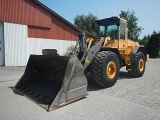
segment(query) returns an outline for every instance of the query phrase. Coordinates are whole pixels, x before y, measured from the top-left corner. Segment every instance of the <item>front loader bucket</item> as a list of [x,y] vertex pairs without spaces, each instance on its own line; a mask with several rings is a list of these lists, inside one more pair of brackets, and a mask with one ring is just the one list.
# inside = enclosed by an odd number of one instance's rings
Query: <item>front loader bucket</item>
[[75,101],[84,97],[87,95],[87,80],[85,76],[84,77],[84,72],[82,64],[76,56],[66,57],[67,56],[46,55],[31,55],[27,64],[25,72],[16,85],[14,89],[16,91],[21,94],[25,96],[40,106],[48,111],[50,111],[67,104],[71,102]]

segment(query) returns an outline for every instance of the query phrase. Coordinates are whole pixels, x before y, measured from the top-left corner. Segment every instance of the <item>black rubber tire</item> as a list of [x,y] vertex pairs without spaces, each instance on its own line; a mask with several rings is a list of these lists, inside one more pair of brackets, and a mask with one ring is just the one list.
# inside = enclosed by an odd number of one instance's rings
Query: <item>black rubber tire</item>
[[[131,66],[131,70],[128,71],[130,77],[139,78],[137,77],[142,77],[144,73],[145,69],[145,57],[143,53],[142,52],[138,52],[135,56],[134,62],[133,62]],[[140,70],[139,65],[140,60],[143,60],[144,66],[143,65],[143,70]]]
[[[119,76],[119,73],[120,65],[118,56],[113,52],[111,51],[100,51],[102,52],[98,52],[93,59],[90,65],[90,71],[94,82],[99,86],[104,88],[113,86],[116,83]],[[116,71],[114,76],[113,78],[109,78],[107,75],[106,70],[106,68],[109,62],[113,62],[112,61],[114,62],[116,67],[115,71]]]

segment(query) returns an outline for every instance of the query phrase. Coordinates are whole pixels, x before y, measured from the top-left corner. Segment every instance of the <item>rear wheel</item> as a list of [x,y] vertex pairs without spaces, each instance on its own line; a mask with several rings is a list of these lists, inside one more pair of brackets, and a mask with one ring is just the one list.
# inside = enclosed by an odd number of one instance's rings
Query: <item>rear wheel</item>
[[135,56],[134,62],[133,62],[131,66],[131,70],[129,71],[128,72],[131,77],[136,77],[134,78],[141,77],[142,77],[144,73],[145,69],[145,57],[143,53],[142,52],[138,52]]
[[94,81],[98,86],[105,87],[109,87],[113,86],[116,82],[119,76],[119,73],[120,65],[118,56],[113,52],[109,51],[100,51],[102,52],[98,52],[93,59],[90,67],[91,71],[91,74]]

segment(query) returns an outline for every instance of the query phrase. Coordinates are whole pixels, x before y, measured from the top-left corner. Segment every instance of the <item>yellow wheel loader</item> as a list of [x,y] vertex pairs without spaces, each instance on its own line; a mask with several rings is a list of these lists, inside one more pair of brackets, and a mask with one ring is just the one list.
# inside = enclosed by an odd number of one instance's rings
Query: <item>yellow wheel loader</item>
[[99,27],[99,39],[92,39],[94,38],[87,39],[84,33],[79,33],[79,39],[74,49],[73,50],[72,55],[68,56],[50,55],[30,55],[25,71],[23,75],[15,86],[14,90],[23,95],[48,111],[50,111],[82,98],[84,98],[87,94],[87,80],[85,76],[89,71],[94,81],[98,86],[104,87],[109,87],[115,84],[119,76],[119,72],[121,67],[126,66],[126,69],[131,77],[139,77],[143,76],[145,69],[145,63],[148,59],[148,56],[146,52],[145,47],[138,44],[138,43],[128,39],[127,21],[123,19],[116,17],[113,17],[95,21]]

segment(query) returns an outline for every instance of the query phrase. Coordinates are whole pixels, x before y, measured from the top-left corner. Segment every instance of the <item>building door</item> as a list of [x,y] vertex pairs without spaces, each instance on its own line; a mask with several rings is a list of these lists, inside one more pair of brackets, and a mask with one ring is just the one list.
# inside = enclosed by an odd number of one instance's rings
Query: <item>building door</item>
[[0,23],[0,66],[4,66],[5,64],[5,59],[4,46],[4,25],[1,21]]

